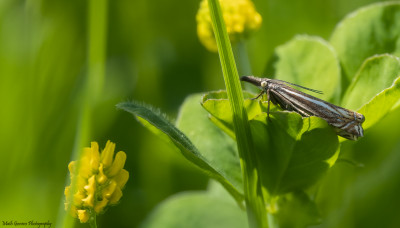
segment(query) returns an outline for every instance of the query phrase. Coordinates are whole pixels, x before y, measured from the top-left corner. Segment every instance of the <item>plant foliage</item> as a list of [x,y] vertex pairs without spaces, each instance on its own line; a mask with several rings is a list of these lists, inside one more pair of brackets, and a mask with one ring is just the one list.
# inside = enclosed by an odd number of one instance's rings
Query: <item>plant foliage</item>
[[[357,110],[365,116],[366,120],[364,124],[365,134],[369,134],[369,130],[390,112],[397,108],[400,97],[400,60],[400,3],[385,3],[372,5],[354,12],[338,24],[329,42],[317,37],[303,35],[297,36],[282,46],[277,47],[273,59],[268,63],[267,72],[281,79],[325,91],[321,98],[353,110]],[[249,100],[256,95],[245,92],[242,96],[246,98],[243,105],[247,115],[251,138],[259,166],[252,167],[257,168],[259,185],[257,194],[261,196],[268,211],[268,222],[270,227],[301,227],[321,221],[313,195],[313,188],[324,176],[335,163],[339,155],[341,143],[346,140],[338,138],[332,128],[323,120],[316,117],[303,118],[297,113],[281,111],[272,104],[269,119],[266,113],[267,103],[262,100]],[[211,177],[219,181],[241,206],[244,198],[244,183],[240,168],[240,160],[235,143],[239,127],[235,129],[235,110],[227,98],[232,96],[223,91],[205,93],[204,97],[199,94],[189,96],[181,107],[176,126],[169,122],[161,115],[150,108],[134,102],[120,103],[118,107],[131,113],[146,127],[178,148],[187,159]],[[191,214],[201,216],[203,222],[191,227],[203,227],[215,218],[215,213],[199,213],[207,208],[223,208],[224,202],[210,201],[206,193],[182,195],[170,199],[157,209],[155,213],[170,220],[181,220],[179,224],[190,224]],[[221,42],[222,56],[230,51],[223,38],[217,36],[217,41]],[[243,219],[233,210],[228,225],[237,220],[240,225]],[[185,216],[168,217],[172,210],[176,213],[185,212]],[[157,227],[157,223],[148,222],[144,227]],[[188,196],[198,203],[187,203]],[[225,66],[228,72],[232,66]],[[228,82],[228,89],[233,85]],[[234,105],[240,101],[233,100]]]

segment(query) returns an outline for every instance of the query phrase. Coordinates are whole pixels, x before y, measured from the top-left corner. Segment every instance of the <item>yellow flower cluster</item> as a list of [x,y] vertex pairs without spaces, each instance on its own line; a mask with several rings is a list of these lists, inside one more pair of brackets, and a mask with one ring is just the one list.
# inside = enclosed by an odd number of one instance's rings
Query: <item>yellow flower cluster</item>
[[[260,14],[255,10],[253,2],[249,0],[220,0],[220,3],[224,19],[230,40],[233,44],[246,37],[253,31],[257,30],[261,26],[262,18]],[[197,31],[199,38],[201,42],[208,50],[216,52],[217,51],[217,47],[213,31],[211,19],[209,10],[208,5],[208,0],[202,0],[200,7],[196,16],[197,24]]]
[[116,204],[122,196],[122,190],[129,178],[129,173],[123,168],[126,160],[126,156],[125,152],[121,151],[117,153],[114,160],[115,143],[108,141],[104,149],[100,155],[97,142],[92,142],[90,147],[85,147],[80,161],[71,161],[68,167],[71,175],[71,185],[65,188],[65,194],[66,198],[65,209],[70,211],[73,216],[79,218],[82,223],[86,223],[91,217],[104,211],[105,206]]

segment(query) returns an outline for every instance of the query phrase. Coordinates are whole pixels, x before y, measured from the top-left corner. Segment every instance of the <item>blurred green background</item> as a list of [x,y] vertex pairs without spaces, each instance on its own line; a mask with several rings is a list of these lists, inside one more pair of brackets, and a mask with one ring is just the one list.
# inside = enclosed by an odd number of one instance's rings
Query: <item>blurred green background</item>
[[[171,148],[136,122],[128,113],[116,110],[115,103],[133,99],[158,107],[172,119],[176,118],[179,106],[188,94],[213,90],[225,89],[217,54],[208,52],[199,42],[196,33],[195,17],[200,1],[166,1],[126,0],[108,1],[106,7],[105,40],[102,46],[101,37],[90,37],[89,32],[92,26],[103,26],[101,22],[89,24],[90,1],[74,0],[0,0],[0,144],[3,148],[0,154],[0,220],[51,222],[56,223],[59,210],[63,208],[64,186],[68,183],[67,166],[72,158],[73,151],[82,143],[90,147],[90,141],[98,141],[102,149],[108,139],[116,143],[116,150],[124,150],[127,154],[126,168],[131,174],[120,203],[98,218],[99,227],[137,227],[157,204],[176,192],[195,189],[206,189],[208,181],[206,177],[190,165]],[[396,196],[400,189],[400,150],[399,110],[386,118],[381,125],[374,128],[364,141],[343,144],[342,151],[349,157],[365,164],[362,170],[344,163],[338,163],[329,175],[331,186],[325,184],[325,195],[331,193],[331,201],[325,200],[320,205],[328,222],[321,227],[395,227],[390,224],[400,224],[400,199]],[[248,54],[253,72],[239,72],[245,74],[262,75],[275,47],[288,41],[296,34],[316,35],[328,40],[336,24],[347,14],[360,7],[376,1],[366,0],[349,1],[345,0],[255,0],[254,4],[263,18],[262,28],[247,41]],[[82,134],[81,115],[87,93],[94,84],[85,85],[90,69],[89,47],[99,40],[105,53],[104,64],[104,80],[98,97],[91,107],[89,131]]]

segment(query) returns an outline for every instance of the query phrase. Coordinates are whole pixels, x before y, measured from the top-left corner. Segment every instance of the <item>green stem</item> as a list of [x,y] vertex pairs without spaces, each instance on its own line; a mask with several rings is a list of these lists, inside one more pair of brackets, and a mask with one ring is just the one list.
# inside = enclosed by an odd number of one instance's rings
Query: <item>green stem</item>
[[92,105],[97,103],[101,94],[103,88],[105,72],[105,57],[107,21],[107,0],[90,0],[89,13],[89,45],[88,56],[89,54],[88,62],[89,66],[88,67],[89,70],[88,75],[88,83],[87,88],[90,92],[91,101]]
[[279,226],[277,223],[276,219],[274,215],[270,213],[268,213],[268,222],[269,228],[278,228]]
[[[88,10],[88,25],[89,29],[88,40],[88,72],[84,88],[82,92],[82,97],[81,108],[77,125],[77,130],[73,152],[72,156],[72,160],[79,160],[81,156],[82,148],[90,141],[92,125],[91,120],[94,106],[99,102],[103,87],[105,75],[106,38],[107,24],[107,0],[90,0]],[[69,214],[64,211],[64,196],[62,196],[62,200],[60,202],[58,221],[56,227],[73,227],[74,225]],[[66,186],[69,181],[68,175],[66,178]],[[95,220],[94,222],[95,227],[97,227]],[[68,203],[72,204],[72,200]]]
[[[248,56],[245,42],[242,40],[232,47],[235,55],[235,59],[237,64],[239,75],[242,76],[253,75],[252,70]],[[246,90],[255,93],[259,93],[258,89],[250,84],[249,83],[245,83],[243,84]]]
[[252,73],[252,71],[249,59],[247,54],[246,45],[244,41],[242,40],[233,46],[233,50],[235,55],[235,59],[237,64],[238,71],[241,76],[247,75],[251,75]]
[[89,220],[89,224],[91,228],[97,228],[96,213],[94,210],[91,210],[91,218]]
[[217,0],[208,0],[213,27],[219,53],[228,98],[233,115],[233,120],[234,126],[242,169],[244,185],[244,190],[248,219],[250,227],[268,227],[264,202],[258,177],[258,171],[257,156],[254,151],[250,127],[248,121],[247,113],[243,105],[244,101],[238,74],[232,50],[221,11],[219,3]]
[[[101,93],[102,93],[105,75],[106,42],[107,20],[107,7],[108,3],[107,0],[90,0],[89,7],[89,18],[88,22],[89,30],[89,38],[88,61],[88,75],[86,87],[86,95],[87,101],[85,106],[83,115],[85,120],[88,121],[87,132],[90,132],[91,127],[90,118],[92,115],[94,106],[100,101]],[[93,228],[97,228],[96,213],[93,209],[89,212],[91,216],[90,221],[90,226]],[[89,138],[89,133],[85,136]]]

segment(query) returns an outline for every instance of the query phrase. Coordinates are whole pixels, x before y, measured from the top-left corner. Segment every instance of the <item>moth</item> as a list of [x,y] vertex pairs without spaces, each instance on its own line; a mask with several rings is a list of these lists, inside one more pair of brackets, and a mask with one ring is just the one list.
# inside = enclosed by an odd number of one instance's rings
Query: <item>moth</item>
[[295,89],[289,86],[294,86],[308,90],[317,93],[322,94],[322,92],[285,81],[274,79],[264,78],[260,78],[252,76],[243,76],[239,80],[248,82],[260,88],[261,90],[260,94],[252,99],[256,99],[265,94],[267,94],[268,107],[267,112],[269,118],[269,114],[270,102],[288,111],[294,111],[305,117],[315,116],[323,119],[336,130],[336,134],[347,139],[356,140],[360,137],[363,137],[363,131],[362,124],[365,120],[365,117],[361,114],[335,105]]

